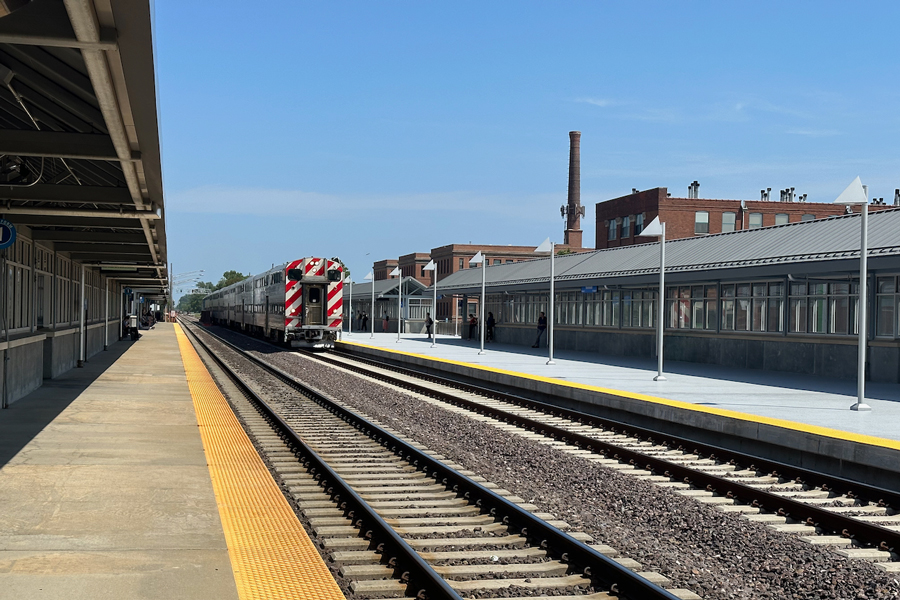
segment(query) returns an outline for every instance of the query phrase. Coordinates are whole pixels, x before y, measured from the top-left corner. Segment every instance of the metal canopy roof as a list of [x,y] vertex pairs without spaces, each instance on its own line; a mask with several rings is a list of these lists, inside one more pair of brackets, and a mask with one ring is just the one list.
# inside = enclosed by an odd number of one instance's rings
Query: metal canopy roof
[[[390,297],[397,298],[397,289],[401,279],[386,279],[373,282],[357,283],[353,283],[352,288],[352,298],[371,299],[372,287],[374,285],[376,298]],[[419,295],[422,291],[426,289],[426,285],[422,283],[413,277],[408,276],[401,278],[408,295]],[[348,289],[345,284],[344,291]]]
[[[842,216],[757,229],[666,241],[666,277],[669,282],[696,280],[698,273],[708,274],[710,278],[732,278],[791,273],[797,275],[819,272],[858,270],[860,243],[860,214]],[[555,266],[557,287],[561,289],[600,284],[631,285],[651,284],[659,280],[659,246],[657,242],[567,255],[556,256]],[[870,212],[868,230],[868,256],[874,268],[900,268],[900,208]],[[549,257],[529,261],[486,267],[486,288],[494,292],[517,289],[534,289],[536,284],[549,282]],[[438,282],[440,293],[480,293],[481,269],[475,268],[457,272]]]
[[[54,241],[56,251],[68,252],[73,260],[103,268],[125,284],[149,290],[167,289],[165,227],[150,8],[149,0],[22,0],[20,7],[0,18],[0,214],[15,224],[31,227],[35,241]],[[6,13],[9,2],[0,7],[0,15]]]

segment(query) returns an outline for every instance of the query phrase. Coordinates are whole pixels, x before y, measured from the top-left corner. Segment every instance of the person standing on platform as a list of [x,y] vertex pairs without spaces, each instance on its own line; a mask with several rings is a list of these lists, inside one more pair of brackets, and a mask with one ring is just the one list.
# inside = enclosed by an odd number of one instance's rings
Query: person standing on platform
[[492,342],[494,338],[494,328],[496,323],[492,312],[488,312],[486,320],[485,342]]
[[542,335],[546,329],[547,325],[547,320],[544,312],[542,311],[539,316],[538,321],[537,328],[538,332],[536,340],[532,347],[537,349],[540,345],[540,341]]
[[429,339],[433,338],[433,334],[432,329],[434,322],[430,315],[430,313],[426,313],[426,319],[425,319],[427,338]]
[[473,339],[477,337],[477,333],[478,321],[474,314],[469,314],[469,339]]
[[385,312],[383,320],[383,332],[388,332],[389,322],[390,321],[389,314]]
[[364,331],[368,328],[368,314],[365,312],[362,313],[361,322],[361,330]]

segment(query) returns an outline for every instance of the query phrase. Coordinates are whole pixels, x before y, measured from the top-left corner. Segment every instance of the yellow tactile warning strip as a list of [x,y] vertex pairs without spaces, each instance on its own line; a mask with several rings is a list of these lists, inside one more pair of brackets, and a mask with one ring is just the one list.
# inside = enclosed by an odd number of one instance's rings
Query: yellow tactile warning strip
[[180,326],[176,324],[175,329],[195,409],[239,596],[242,600],[265,599],[344,600],[343,594],[229,406]]
[[625,391],[595,386],[481,365],[401,351],[361,343],[342,340],[342,344],[366,348],[448,364],[463,366],[475,369],[549,383],[560,386],[592,391],[679,408],[773,426],[816,435],[892,449],[900,451],[900,441],[843,431],[835,429],[734,411],[697,405],[686,402],[657,397]]

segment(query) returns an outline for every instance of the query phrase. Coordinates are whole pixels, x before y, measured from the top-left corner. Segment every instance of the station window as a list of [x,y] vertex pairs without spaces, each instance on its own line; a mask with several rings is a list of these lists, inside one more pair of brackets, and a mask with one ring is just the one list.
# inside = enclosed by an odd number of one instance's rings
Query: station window
[[835,334],[844,335],[857,333],[858,284],[854,282],[838,282],[824,283],[817,282],[813,283],[792,283],[790,289],[789,307],[790,319],[790,331],[796,333]]
[[461,270],[465,268],[464,262],[464,258],[459,258],[458,261],[458,269]]
[[622,221],[621,230],[621,238],[624,239],[630,237],[630,216],[625,216]]
[[493,259],[493,265],[499,265],[503,262],[502,261],[501,259]]
[[878,277],[876,283],[876,335],[880,337],[896,337],[898,333],[898,310],[900,306],[900,297],[898,293],[897,276]]
[[760,228],[763,226],[763,217],[762,213],[749,213],[749,229]]
[[694,234],[709,234],[709,215],[708,211],[695,211],[695,225]]
[[735,231],[735,224],[736,212],[724,212],[722,216],[722,233]]
[[621,292],[622,298],[622,327],[647,328],[655,327],[656,321],[656,292],[647,290],[624,290]]
[[816,219],[815,215],[811,214],[805,214],[801,216],[801,221],[812,221]]
[[616,240],[616,228],[617,224],[615,219],[609,219],[608,236],[608,240]]
[[679,329],[715,329],[716,324],[717,302],[716,304],[717,293],[715,285],[695,285],[692,286],[668,287],[666,293],[667,327]]
[[634,235],[636,236],[643,231],[644,225],[644,214],[637,214],[635,221],[635,228]]
[[789,215],[785,213],[777,213],[775,216],[775,225],[783,225],[789,223]]

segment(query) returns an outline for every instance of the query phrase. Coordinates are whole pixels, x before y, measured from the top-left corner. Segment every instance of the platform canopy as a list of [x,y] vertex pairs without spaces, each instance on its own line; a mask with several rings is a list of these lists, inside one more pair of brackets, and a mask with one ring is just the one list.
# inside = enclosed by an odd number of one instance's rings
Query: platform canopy
[[165,213],[162,185],[150,0],[8,0],[0,4],[0,215],[19,227],[28,227],[35,241],[52,241],[54,249],[85,265],[95,266],[126,285],[163,293],[167,287]]

